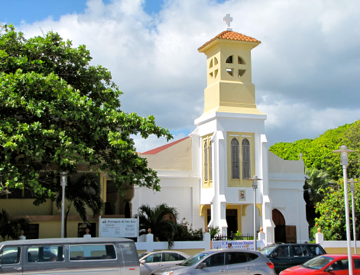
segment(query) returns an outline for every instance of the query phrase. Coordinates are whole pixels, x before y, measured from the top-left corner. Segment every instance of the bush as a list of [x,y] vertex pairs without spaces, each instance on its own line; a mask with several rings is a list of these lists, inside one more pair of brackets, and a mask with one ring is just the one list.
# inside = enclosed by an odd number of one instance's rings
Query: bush
[[182,224],[177,224],[176,228],[176,232],[174,238],[175,241],[202,241],[203,239],[203,233],[201,228],[199,229],[192,229],[191,225],[189,228],[186,226]]

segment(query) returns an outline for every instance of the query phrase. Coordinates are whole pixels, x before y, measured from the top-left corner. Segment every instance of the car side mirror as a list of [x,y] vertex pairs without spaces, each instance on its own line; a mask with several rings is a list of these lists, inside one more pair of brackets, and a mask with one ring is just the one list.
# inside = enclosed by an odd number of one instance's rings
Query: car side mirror
[[140,260],[140,264],[144,264],[145,262],[145,260]]
[[325,272],[326,270],[326,272],[333,271],[333,267],[332,266],[328,266],[330,267],[326,268]]
[[276,258],[278,256],[277,252],[273,252],[270,256],[272,258]]
[[204,262],[200,263],[197,267],[197,269],[202,269],[207,267],[207,264]]

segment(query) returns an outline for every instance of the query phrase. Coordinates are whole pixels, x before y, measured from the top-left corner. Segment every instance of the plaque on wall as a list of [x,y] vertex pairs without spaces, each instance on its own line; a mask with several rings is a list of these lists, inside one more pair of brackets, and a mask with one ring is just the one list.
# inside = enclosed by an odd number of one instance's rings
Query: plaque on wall
[[239,190],[239,201],[246,201],[246,194],[245,190]]

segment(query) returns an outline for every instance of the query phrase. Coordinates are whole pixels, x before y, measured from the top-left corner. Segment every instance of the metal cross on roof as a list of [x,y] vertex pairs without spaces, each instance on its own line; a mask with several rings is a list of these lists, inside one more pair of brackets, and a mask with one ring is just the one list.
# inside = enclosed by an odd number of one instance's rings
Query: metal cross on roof
[[226,24],[226,30],[231,31],[232,31],[232,28],[230,26],[230,22],[234,21],[233,20],[232,16],[231,18],[230,15],[231,14],[226,14],[226,15],[223,19],[224,22],[225,20]]

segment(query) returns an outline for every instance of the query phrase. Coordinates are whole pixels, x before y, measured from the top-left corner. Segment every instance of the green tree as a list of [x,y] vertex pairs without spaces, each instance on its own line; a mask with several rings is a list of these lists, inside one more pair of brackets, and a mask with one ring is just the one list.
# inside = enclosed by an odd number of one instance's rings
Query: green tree
[[328,187],[336,188],[337,185],[335,181],[329,180],[327,173],[321,170],[316,169],[314,166],[310,168],[305,168],[305,173],[307,176],[304,187],[305,192],[304,198],[306,202],[306,206],[307,220],[311,229],[314,225],[314,219],[319,217],[319,214],[316,214],[314,206],[318,203],[322,201],[325,195],[324,190],[327,190]]
[[38,194],[48,193],[49,189],[41,183],[39,171],[46,173],[66,171],[70,174],[77,174],[77,164],[88,164],[92,171],[106,171],[121,193],[133,184],[159,191],[160,187],[156,172],[147,167],[147,160],[138,156],[131,135],[139,135],[145,139],[152,134],[165,137],[169,140],[172,136],[169,131],[156,125],[153,116],[143,118],[134,113],[125,113],[121,111],[119,97],[122,93],[111,79],[111,74],[105,67],[89,65],[92,58],[84,45],[74,48],[70,40],[64,42],[58,33],[50,32],[42,36],[27,39],[11,25],[5,25],[0,36],[0,172],[3,177],[0,193],[12,188],[23,188],[27,186]]
[[167,241],[170,249],[173,245],[174,241],[174,237],[176,233],[177,229],[177,223],[178,213],[176,209],[167,205],[163,203],[152,208],[148,205],[141,205],[138,210],[138,214],[133,217],[139,218],[139,222],[140,230],[143,229],[147,231],[150,228],[153,235],[155,239],[159,239],[159,241]]
[[299,159],[299,154],[302,153],[305,166],[308,168],[314,167],[318,170],[323,170],[328,174],[330,179],[337,181],[342,177],[342,167],[340,164],[340,155],[331,152],[335,150],[338,150],[341,145],[346,145],[350,149],[358,151],[349,155],[349,160],[348,173],[349,177],[355,177],[359,174],[360,170],[359,148],[360,144],[360,121],[357,121],[351,124],[346,124],[333,129],[327,130],[326,132],[315,139],[305,139],[296,141],[292,143],[278,143],[271,146],[269,150],[285,160],[295,160]]
[[[338,183],[337,188],[329,187],[325,188],[323,191],[325,195],[324,199],[316,204],[316,211],[319,215],[319,217],[315,219],[315,225],[311,231],[313,235],[319,226],[320,227],[325,239],[328,240],[342,240],[346,239],[346,229],[345,214],[344,193],[343,182],[341,179]],[[354,198],[355,206],[355,218],[360,221],[360,195],[360,183],[356,181],[355,186]],[[352,222],[352,213],[351,194],[349,189],[349,209],[350,221]],[[359,236],[359,226],[356,230],[357,232],[357,236]],[[351,223],[349,230],[352,232],[352,224]]]
[[5,241],[7,237],[15,240],[19,239],[21,229],[26,229],[29,223],[29,220],[25,218],[14,219],[10,219],[10,217],[8,213],[3,209],[0,213],[0,235],[3,239]]

